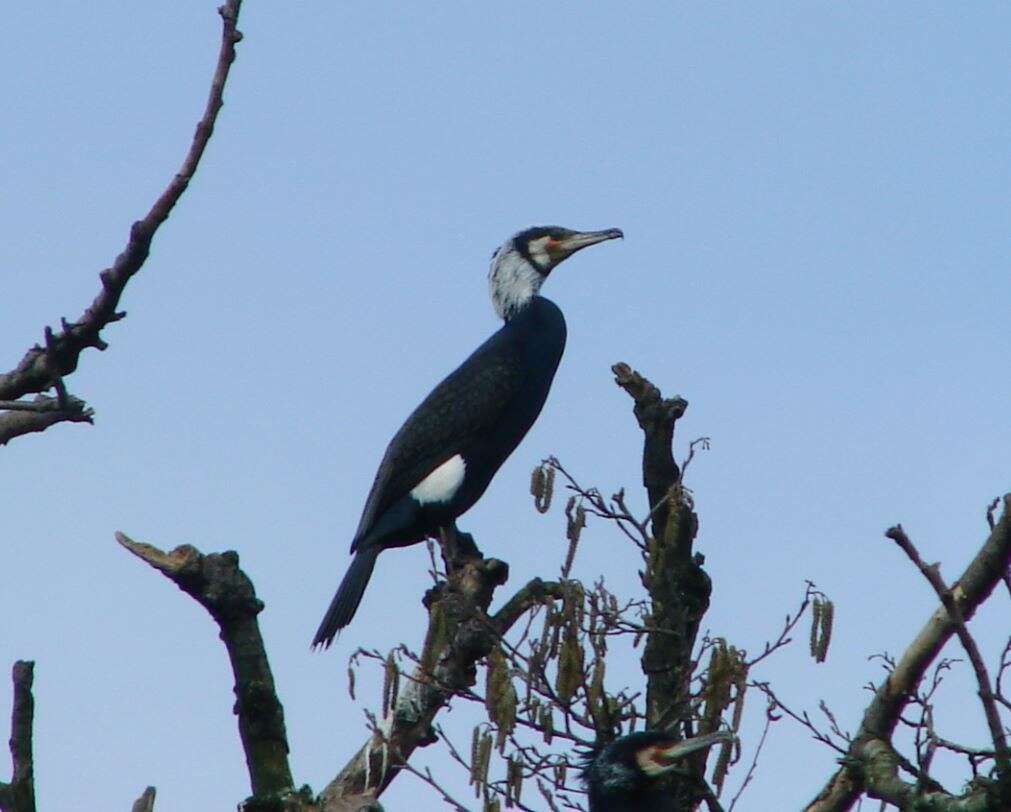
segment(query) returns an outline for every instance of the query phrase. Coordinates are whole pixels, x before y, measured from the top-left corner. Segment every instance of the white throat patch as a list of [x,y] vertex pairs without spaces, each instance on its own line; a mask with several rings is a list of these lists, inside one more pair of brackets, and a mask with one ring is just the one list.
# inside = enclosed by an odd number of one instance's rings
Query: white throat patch
[[445,503],[451,500],[463,482],[466,468],[466,464],[461,455],[457,454],[436,468],[418,484],[415,488],[410,491],[410,496],[422,505],[436,502]]
[[511,243],[507,243],[496,254],[492,261],[489,273],[489,287],[494,309],[500,318],[507,320],[525,305],[531,298],[537,294],[544,280],[544,276],[513,248]]

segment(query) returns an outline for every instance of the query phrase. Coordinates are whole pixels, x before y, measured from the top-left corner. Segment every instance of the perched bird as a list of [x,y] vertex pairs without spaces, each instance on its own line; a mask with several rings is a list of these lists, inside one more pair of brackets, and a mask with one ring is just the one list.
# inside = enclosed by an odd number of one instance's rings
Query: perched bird
[[590,812],[681,812],[675,798],[663,790],[660,779],[671,772],[680,760],[694,752],[734,738],[727,730],[678,741],[670,734],[658,731],[647,731],[626,735],[589,754],[583,772],[583,780],[587,788]]
[[489,274],[489,287],[494,308],[505,323],[423,400],[392,439],[379,467],[351,545],[354,558],[314,637],[313,645],[329,646],[339,630],[352,621],[380,553],[389,548],[410,545],[454,527],[456,518],[473,506],[484,492],[499,468],[524,437],[543,407],[566,343],[566,325],[560,309],[537,292],[555,266],[582,248],[624,236],[619,229],[584,232],[553,226],[527,228],[511,237],[493,254]]

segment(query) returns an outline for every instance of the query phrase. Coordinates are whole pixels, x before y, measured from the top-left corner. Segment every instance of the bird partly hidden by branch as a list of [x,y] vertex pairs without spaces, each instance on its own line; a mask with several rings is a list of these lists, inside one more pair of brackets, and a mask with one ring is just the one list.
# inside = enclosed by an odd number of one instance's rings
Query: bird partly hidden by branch
[[680,812],[685,807],[669,794],[663,783],[663,778],[673,772],[686,757],[697,751],[734,740],[733,734],[728,731],[719,731],[680,741],[668,733],[654,730],[630,734],[617,739],[586,754],[582,777],[587,789],[590,812]]
[[542,409],[565,346],[566,328],[562,313],[554,303],[538,295],[541,285],[557,265],[580,249],[624,236],[619,229],[583,232],[555,226],[531,227],[512,236],[492,256],[488,282],[493,305],[505,324],[430,392],[393,437],[381,462],[350,549],[355,555],[315,635],[313,646],[328,647],[339,631],[350,623],[360,603],[379,554],[385,549],[410,545],[445,531],[455,533],[455,519],[476,504],[498,470],[529,430]]

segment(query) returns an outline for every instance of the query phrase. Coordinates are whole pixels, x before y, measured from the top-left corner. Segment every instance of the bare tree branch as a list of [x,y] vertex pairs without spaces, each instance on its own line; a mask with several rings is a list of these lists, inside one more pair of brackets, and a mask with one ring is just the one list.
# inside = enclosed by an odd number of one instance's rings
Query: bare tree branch
[[[918,684],[943,647],[956,632],[956,624],[945,607],[941,606],[933,614],[907,649],[886,680],[879,686],[872,701],[866,710],[859,730],[849,751],[849,762],[833,775],[821,792],[807,807],[807,812],[842,812],[851,808],[865,788],[863,775],[868,773],[857,766],[882,752],[879,746],[871,746],[874,741],[888,743],[903,711],[914,695]],[[951,589],[953,600],[965,621],[971,619],[977,609],[990,595],[1007,571],[1011,554],[1011,493],[1003,497],[1004,510],[983,546]]]
[[16,661],[12,670],[13,689],[14,693],[11,721],[11,734],[9,742],[12,764],[12,780],[8,783],[0,782],[0,811],[5,812],[36,812],[35,798],[32,737],[33,733],[34,701],[32,690],[34,663],[30,661]]
[[[102,329],[126,315],[116,309],[128,281],[142,266],[147,258],[153,237],[189,184],[213,131],[215,121],[222,104],[222,93],[235,52],[235,45],[242,37],[235,27],[242,0],[229,0],[219,10],[223,23],[222,43],[207,104],[188,153],[180,169],[143,220],[134,223],[127,245],[111,267],[100,274],[102,289],[77,322],[61,321],[61,330],[44,329],[45,346],[34,345],[14,369],[0,377],[0,446],[24,434],[43,431],[59,422],[92,422],[93,413],[82,400],[68,395],[62,378],[76,370],[81,352],[90,346],[103,351],[107,345],[100,335]],[[10,745],[13,763],[13,777],[11,783],[0,783],[0,808],[6,812],[35,812],[32,752],[33,699],[31,693],[33,663],[19,662],[14,665],[14,704]],[[134,809],[151,810],[155,791],[150,788],[135,804]],[[41,393],[55,387],[56,398],[40,395],[31,401],[19,400],[27,395]]]
[[7,444],[12,439],[29,433],[40,432],[59,422],[82,422],[93,423],[93,412],[82,400],[68,395],[62,404],[59,399],[38,394],[32,401],[6,401],[0,404],[0,410],[8,410],[0,414],[0,446]]
[[[623,361],[612,366],[616,383],[627,392],[634,402],[634,413],[644,433],[643,468],[643,483],[647,490],[651,509],[663,501],[672,485],[680,481],[680,471],[673,458],[672,447],[675,422],[686,412],[688,402],[682,398],[664,399],[657,387]],[[662,509],[653,514],[653,536],[661,537],[667,524],[667,509]]]
[[[641,579],[650,597],[650,628],[641,661],[647,680],[646,707],[647,727],[666,729],[686,738],[693,736],[690,690],[694,662],[693,652],[701,620],[708,608],[712,585],[702,566],[703,558],[693,555],[693,545],[699,524],[690,497],[681,484],[681,472],[673,458],[674,423],[685,413],[688,403],[682,398],[664,399],[657,387],[625,363],[612,365],[616,383],[633,398],[635,415],[644,435],[643,458],[643,480],[649,500],[653,532],[645,553],[646,567]],[[707,751],[700,751],[687,761],[696,780],[672,779],[672,790],[680,805],[691,809],[706,797],[703,788]]]
[[984,784],[970,785],[966,793],[958,797],[941,792],[924,793],[920,783],[904,781],[897,776],[903,760],[890,743],[879,739],[871,739],[864,744],[861,754],[861,769],[867,793],[872,797],[902,809],[921,809],[939,812],[993,812],[1000,807],[995,806],[990,788]]
[[503,636],[518,621],[521,616],[534,606],[544,603],[549,598],[560,599],[564,597],[564,586],[557,582],[546,582],[538,578],[534,578],[512,596],[507,603],[491,618],[491,622],[498,635]]
[[994,745],[998,771],[1007,779],[1011,779],[1007,741],[996,705],[987,668],[976,644],[968,630],[961,612],[951,593],[940,576],[938,564],[929,566],[924,563],[915,547],[901,526],[897,525],[886,532],[886,536],[897,543],[932,586],[947,611],[976,674],[980,698]]
[[192,546],[183,545],[167,554],[150,545],[136,542],[122,533],[116,533],[117,541],[128,550],[162,573],[205,608],[220,627],[222,640],[227,650],[235,679],[236,713],[254,798],[272,801],[293,795],[293,781],[288,761],[288,747],[282,707],[276,693],[273,678],[256,618],[264,605],[256,597],[253,584],[239,567],[238,555],[234,552],[204,555]]
[[243,0],[228,0],[219,10],[223,23],[221,46],[207,102],[190,147],[182,165],[145,217],[133,224],[127,245],[110,267],[100,273],[101,290],[79,319],[73,323],[62,319],[60,331],[45,329],[45,346],[34,345],[12,371],[0,375],[0,401],[17,401],[26,395],[43,392],[56,386],[60,409],[19,421],[9,414],[0,422],[0,445],[16,436],[33,431],[40,431],[57,422],[90,422],[90,410],[85,409],[81,401],[69,409],[62,379],[76,370],[81,352],[90,346],[102,350],[108,346],[99,334],[105,327],[125,316],[118,308],[120,298],[130,278],[140,270],[148,256],[153,237],[181,197],[195,173],[213,131],[217,116],[223,104],[223,91],[235,53],[235,45],[243,38],[236,25]]

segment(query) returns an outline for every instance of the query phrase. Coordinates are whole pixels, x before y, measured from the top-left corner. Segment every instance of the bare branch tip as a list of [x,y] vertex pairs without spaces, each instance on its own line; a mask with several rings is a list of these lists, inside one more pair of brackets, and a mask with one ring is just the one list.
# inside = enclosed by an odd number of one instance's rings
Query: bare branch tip
[[153,812],[156,793],[156,788],[152,786],[148,786],[141,795],[134,803],[130,812]]
[[901,524],[896,524],[885,531],[884,536],[902,546],[908,545],[910,542]]
[[135,541],[122,532],[118,531],[114,535],[118,543],[139,558],[154,568],[168,575],[174,575],[200,557],[200,552],[190,545],[182,545],[167,553],[152,545]]
[[14,663],[12,670],[12,678],[15,685],[20,687],[31,688],[33,680],[35,661],[29,661],[19,660]]

